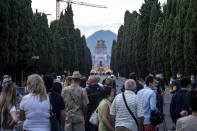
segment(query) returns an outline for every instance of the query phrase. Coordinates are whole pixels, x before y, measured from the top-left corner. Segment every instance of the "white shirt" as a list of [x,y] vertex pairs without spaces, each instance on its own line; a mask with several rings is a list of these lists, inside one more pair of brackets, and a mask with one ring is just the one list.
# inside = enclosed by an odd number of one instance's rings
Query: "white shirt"
[[50,116],[49,111],[50,111],[50,107],[49,98],[46,99],[41,102],[40,101],[40,97],[38,96],[34,96],[31,94],[27,94],[29,95],[24,96],[22,100],[21,99],[20,108],[21,110],[25,111],[25,115],[26,119],[24,122],[23,127],[25,130],[36,131],[50,131],[50,119],[49,121]]
[[[16,112],[16,107],[14,106],[12,106],[10,110],[10,114],[12,112]],[[0,128],[0,131],[15,131],[15,129],[4,129]],[[1,112],[1,121],[3,121],[3,112]]]
[[[135,121],[127,109],[123,99],[122,94],[118,94],[115,98],[111,106],[110,113],[111,115],[115,115],[115,127],[119,126],[123,126],[133,131],[138,131],[137,126]],[[125,98],[128,105],[130,109],[133,113],[135,115],[136,119],[139,117],[143,117],[144,115],[143,107],[142,102],[138,96],[132,91],[126,90],[125,93]]]
[[196,127],[197,123],[197,116],[192,115],[188,115],[190,116],[183,117],[179,119],[178,120],[176,126],[176,131],[196,131],[197,129],[196,130],[197,126]]
[[103,84],[99,83],[97,84],[102,88],[103,88]]

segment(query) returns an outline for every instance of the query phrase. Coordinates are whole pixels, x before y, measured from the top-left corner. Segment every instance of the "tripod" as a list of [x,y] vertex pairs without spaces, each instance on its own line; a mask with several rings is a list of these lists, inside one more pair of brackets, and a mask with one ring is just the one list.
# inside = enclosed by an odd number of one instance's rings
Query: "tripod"
[[[159,111],[161,111],[164,117],[162,124],[163,126],[164,131],[168,131],[166,124],[165,118],[165,114],[163,112],[163,107],[162,107],[161,106],[161,101],[163,101],[163,99],[161,95],[161,92],[160,92],[156,95],[158,95],[157,99],[158,103],[158,107]],[[163,103],[162,105],[163,106]]]

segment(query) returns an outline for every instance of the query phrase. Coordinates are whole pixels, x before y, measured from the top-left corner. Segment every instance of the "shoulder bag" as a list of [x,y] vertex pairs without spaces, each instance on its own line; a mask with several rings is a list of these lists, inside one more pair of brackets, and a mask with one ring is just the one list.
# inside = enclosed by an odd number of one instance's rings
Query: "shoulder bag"
[[139,131],[139,125],[137,120],[133,113],[128,106],[128,105],[125,98],[124,91],[122,94],[124,102],[126,106],[126,107],[130,114],[133,118],[135,121],[138,128]]
[[98,107],[92,114],[89,120],[90,123],[94,125],[98,125],[97,126],[99,125],[98,112]]
[[151,123],[156,126],[157,125],[161,124],[164,120],[164,116],[163,112],[160,111],[161,110],[161,106],[159,101],[158,100],[159,110],[159,111],[153,110],[151,110],[151,114],[150,119]]

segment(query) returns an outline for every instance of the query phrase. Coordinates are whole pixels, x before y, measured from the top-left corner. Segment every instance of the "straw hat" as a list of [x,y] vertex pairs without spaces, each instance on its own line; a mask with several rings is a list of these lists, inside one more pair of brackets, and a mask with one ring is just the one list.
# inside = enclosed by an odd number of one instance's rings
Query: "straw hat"
[[80,79],[81,77],[81,75],[79,71],[74,71],[72,77],[74,79]]

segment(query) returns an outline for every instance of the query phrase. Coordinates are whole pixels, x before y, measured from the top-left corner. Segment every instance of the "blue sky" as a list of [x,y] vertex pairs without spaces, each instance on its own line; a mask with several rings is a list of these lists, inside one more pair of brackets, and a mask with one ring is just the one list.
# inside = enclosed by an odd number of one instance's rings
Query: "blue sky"
[[[124,18],[124,14],[127,9],[131,12],[135,10],[138,12],[144,0],[78,0],[85,2],[93,4],[104,5],[108,7],[107,9],[96,8],[78,5],[73,5],[72,8],[73,6],[74,19],[75,27],[80,29],[82,33],[83,34],[87,37],[93,33],[101,29],[106,30],[110,30],[117,34],[119,26],[123,24]],[[56,16],[56,0],[32,0],[32,6],[34,13],[37,8],[39,12],[45,12],[46,14],[50,14],[52,15],[48,16],[49,22],[50,24],[50,21],[55,20]],[[66,3],[61,2],[61,11],[66,8]],[[162,4],[167,0],[159,0]]]

